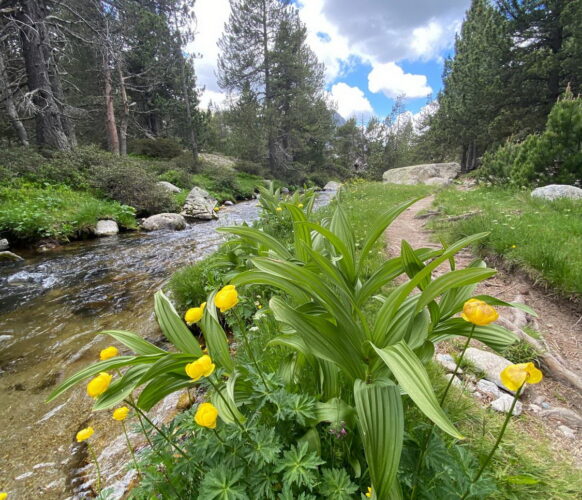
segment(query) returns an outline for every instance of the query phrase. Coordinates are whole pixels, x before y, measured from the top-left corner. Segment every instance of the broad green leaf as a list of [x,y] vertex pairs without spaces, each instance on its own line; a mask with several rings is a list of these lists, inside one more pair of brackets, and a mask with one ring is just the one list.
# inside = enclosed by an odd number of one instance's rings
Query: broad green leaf
[[115,330],[107,330],[98,333],[104,335],[108,335],[134,351],[135,353],[140,355],[155,354],[165,354],[165,351],[150,343],[143,339],[138,335],[130,332]]
[[320,438],[319,433],[315,427],[312,427],[307,430],[303,436],[299,437],[298,444],[307,443],[308,451],[316,453],[319,457],[321,454],[321,442]]
[[181,376],[175,373],[165,373],[153,379],[148,383],[140,394],[137,403],[138,407],[145,411],[149,411],[154,405],[168,395],[192,385],[192,382],[190,378]]
[[238,409],[235,402],[224,387],[220,387],[219,391],[213,390],[210,398],[213,405],[217,408],[219,416],[224,423],[238,425],[236,420],[243,425],[246,420],[246,418]]
[[[494,350],[500,352],[518,340],[517,336],[512,332],[500,326],[491,324],[486,326],[475,326],[473,338],[482,342]],[[429,338],[432,342],[436,343],[460,336],[468,337],[473,327],[472,324],[460,318],[451,318],[440,323],[433,330]]]
[[321,394],[324,399],[329,399],[338,396],[341,390],[340,377],[339,369],[336,364],[330,362],[323,359],[319,359],[320,379],[320,386]]
[[426,416],[445,432],[458,439],[463,439],[462,435],[458,432],[440,406],[436,397],[426,370],[416,355],[405,342],[401,341],[397,344],[381,349],[373,346],[376,352],[386,364],[402,388]]
[[218,366],[224,368],[227,372],[231,372],[234,368],[234,364],[230,354],[229,346],[227,337],[218,319],[218,314],[214,302],[214,298],[217,292],[213,291],[207,299],[207,304],[202,318],[199,324],[200,328],[203,333],[208,349],[209,354],[213,361]]
[[490,305],[496,306],[500,306],[511,307],[519,309],[534,317],[538,317],[537,313],[531,308],[525,304],[514,302],[506,302],[494,297],[487,295],[478,295],[473,298],[482,300]]
[[96,363],[80,370],[60,384],[47,398],[47,402],[50,402],[70,388],[80,382],[101,372],[105,372],[119,369],[125,366],[132,365],[148,364],[156,362],[161,357],[165,354],[156,354],[140,356],[118,356],[114,358]]
[[296,256],[302,261],[307,262],[308,256],[307,249],[311,249],[312,245],[311,233],[307,227],[301,223],[308,222],[304,212],[296,206],[291,204],[284,204],[284,207],[288,210],[292,217],[294,226],[293,227],[294,245]]
[[162,291],[158,291],[154,296],[154,309],[159,325],[167,339],[178,349],[182,352],[202,356],[202,351],[198,342],[193,335],[177,312],[172,304]]
[[385,214],[381,215],[378,220],[370,230],[359,256],[358,273],[359,275],[362,271],[363,267],[369,253],[377,240],[385,231],[388,226],[405,210],[410,206],[423,198],[421,197],[409,200],[388,210]]
[[166,373],[176,372],[185,375],[185,366],[199,358],[199,357],[191,354],[175,353],[168,353],[163,357],[150,366],[149,366],[147,371],[143,375],[139,382],[139,385],[146,383],[148,381]]
[[114,379],[107,391],[97,398],[96,399],[92,410],[96,411],[108,409],[116,405],[128,397],[138,385],[140,385],[139,381],[144,372],[149,368],[149,365],[139,365],[131,367],[124,373],[122,377]]
[[389,499],[393,484],[395,480],[399,465],[403,442],[404,424],[404,418],[401,395],[397,386],[390,383],[382,383],[366,384],[361,380],[356,380],[354,387],[354,397],[359,426],[373,489],[377,499]]
[[239,273],[231,279],[230,283],[237,286],[262,284],[279,288],[293,297],[299,302],[303,302],[310,300],[310,296],[301,288],[294,285],[291,281],[269,272],[251,270]]
[[342,399],[336,397],[324,402],[317,402],[315,410],[317,423],[326,422],[334,424],[338,424],[343,421],[349,426],[353,425],[356,413],[354,408],[343,401]]
[[258,229],[241,226],[236,226],[232,227],[227,227],[217,228],[216,231],[221,232],[225,232],[249,239],[258,243],[267,249],[272,251],[280,257],[284,259],[291,259],[292,255],[286,247],[275,238]]
[[[410,279],[414,278],[417,274],[425,268],[424,263],[417,257],[409,243],[403,239],[401,242],[401,258],[406,273]],[[423,280],[418,283],[418,287],[422,290],[431,282],[431,274],[427,274]]]
[[349,336],[341,333],[338,327],[321,318],[306,315],[296,311],[279,298],[273,297],[270,302],[270,306],[277,320],[290,325],[311,349],[314,356],[336,364],[353,378],[363,378],[365,371],[365,365],[362,358],[361,348],[355,346]]

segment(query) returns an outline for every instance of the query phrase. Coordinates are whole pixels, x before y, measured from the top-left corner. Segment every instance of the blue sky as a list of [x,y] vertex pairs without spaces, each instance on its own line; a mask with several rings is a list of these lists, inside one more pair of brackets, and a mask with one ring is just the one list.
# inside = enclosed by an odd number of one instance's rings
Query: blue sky
[[[382,118],[389,114],[397,95],[406,94],[405,108],[413,113],[418,113],[427,103],[428,95],[436,96],[442,85],[441,80],[444,58],[452,52],[454,38],[471,0],[293,0],[299,9],[301,18],[307,27],[309,45],[326,68],[326,83],[330,100],[344,118],[355,117],[364,121],[374,114]],[[223,103],[226,95],[217,87],[215,73],[218,51],[216,44],[230,13],[229,0],[197,0],[195,7],[198,22],[196,28],[197,35],[191,49],[202,56],[196,63],[198,82],[205,90],[201,97],[202,105]]]

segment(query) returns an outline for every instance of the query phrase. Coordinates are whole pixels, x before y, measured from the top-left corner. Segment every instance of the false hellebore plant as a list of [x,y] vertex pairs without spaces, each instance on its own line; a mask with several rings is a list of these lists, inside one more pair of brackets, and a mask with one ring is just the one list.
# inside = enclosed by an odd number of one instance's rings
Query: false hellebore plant
[[[473,293],[477,283],[496,274],[481,261],[475,261],[466,269],[454,270],[454,255],[463,248],[484,237],[486,233],[470,236],[446,248],[413,250],[407,242],[402,242],[400,256],[387,260],[371,273],[366,267],[366,259],[376,242],[395,218],[417,200],[411,200],[386,212],[369,232],[361,251],[357,252],[354,234],[339,203],[330,220],[322,224],[310,222],[303,207],[293,203],[280,204],[293,219],[294,239],[292,249],[259,229],[242,226],[221,229],[239,237],[240,246],[247,250],[252,269],[232,273],[231,286],[266,285],[283,292],[270,300],[270,310],[279,324],[281,333],[269,343],[291,349],[288,362],[281,365],[279,376],[291,386],[304,366],[303,376],[314,375],[318,389],[317,416],[309,438],[319,439],[315,428],[319,422],[357,422],[374,494],[377,499],[401,498],[400,486],[396,478],[402,449],[404,429],[403,397],[409,397],[434,424],[455,438],[463,438],[439,405],[424,365],[431,359],[437,342],[459,336],[470,336],[499,351],[517,340],[512,333],[496,325],[474,326],[456,316]],[[194,379],[187,374],[186,366],[205,356],[200,345],[162,292],[155,295],[156,316],[162,331],[178,352],[168,352],[129,332],[117,331],[104,332],[135,352],[135,356],[117,356],[103,360],[80,371],[62,383],[50,396],[52,400],[79,382],[106,372],[115,374],[106,390],[95,398],[94,410],[109,409],[125,400],[139,411],[147,411],[166,395],[192,385]],[[199,324],[211,359],[221,377],[215,379],[211,401],[223,422],[236,425],[250,418],[237,403],[237,395],[246,392],[229,349],[227,336],[219,320],[217,306],[222,309],[214,291],[206,302],[185,318]],[[404,273],[410,279],[383,294],[384,287]],[[433,278],[433,271],[446,261],[450,261],[451,271]],[[484,295],[475,297],[493,305],[516,306]],[[382,303],[373,318],[369,318],[369,301]],[[135,400],[132,395],[137,388],[143,388]],[[226,286],[220,293],[227,294],[233,290]],[[361,469],[361,464],[353,463],[354,470]]]

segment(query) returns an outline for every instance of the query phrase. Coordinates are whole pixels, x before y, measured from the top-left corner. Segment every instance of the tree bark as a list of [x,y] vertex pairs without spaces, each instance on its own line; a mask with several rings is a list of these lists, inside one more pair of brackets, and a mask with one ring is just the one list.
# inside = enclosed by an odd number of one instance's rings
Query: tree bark
[[0,50],[0,95],[6,109],[7,114],[11,123],[15,130],[20,141],[23,146],[28,147],[29,145],[28,134],[18,115],[11,90],[2,52]]
[[127,133],[129,117],[129,103],[120,62],[117,66],[120,85],[120,93],[122,102],[123,110],[120,120],[119,135],[119,151],[122,156],[127,156]]
[[115,112],[112,91],[112,78],[111,69],[109,63],[108,58],[104,53],[103,58],[102,68],[104,80],[105,114],[105,123],[108,146],[109,151],[115,154],[120,154],[119,141],[115,117]]
[[62,114],[56,101],[50,79],[50,62],[45,58],[46,48],[50,47],[48,32],[45,25],[46,11],[46,5],[44,0],[21,0],[18,11],[15,16],[19,26],[21,43],[27,77],[27,83],[36,111],[36,140],[39,145],[53,147],[60,150],[68,150],[71,146],[69,139],[63,127]]
[[270,64],[268,40],[268,20],[267,3],[266,0],[263,3],[263,17],[262,21],[263,25],[263,38],[264,68],[265,90],[266,123],[267,129],[268,155],[268,160],[269,168],[272,174],[275,174],[276,167],[275,154],[275,143],[272,122],[272,112],[270,70]]

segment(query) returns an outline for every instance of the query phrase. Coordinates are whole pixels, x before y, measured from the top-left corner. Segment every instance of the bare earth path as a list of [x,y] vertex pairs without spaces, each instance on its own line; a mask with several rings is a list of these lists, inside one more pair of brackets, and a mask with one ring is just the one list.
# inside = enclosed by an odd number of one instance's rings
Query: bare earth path
[[[582,377],[582,311],[570,303],[553,297],[547,292],[533,285],[527,277],[499,270],[496,276],[479,285],[475,294],[486,294],[494,296],[505,301],[515,301],[517,296],[521,296],[520,301],[533,308],[540,316],[529,324],[542,334],[550,351],[560,356],[569,369],[577,375]],[[578,463],[582,463],[582,444],[581,440],[582,428],[577,429],[573,424],[547,417],[541,417],[529,408],[529,404],[540,398],[549,403],[551,408],[566,408],[582,415],[582,393],[569,385],[547,376],[541,385],[530,386],[528,393],[522,399],[525,413],[536,417],[542,425],[546,434],[554,440],[556,448],[568,448],[576,458]],[[421,211],[431,209],[435,197],[431,196],[420,201],[408,209],[391,225],[386,234],[386,242],[387,252],[392,256],[399,255],[401,242],[404,238],[414,248],[441,248],[433,240],[433,235],[423,227],[427,219],[414,218]],[[469,248],[458,253],[456,259],[457,270],[466,267],[475,257]],[[558,428],[562,423],[576,430],[576,439],[567,439]],[[435,275],[448,271],[448,264],[436,270]],[[500,311],[502,318],[508,311]],[[494,263],[489,263],[489,267],[495,268]]]

